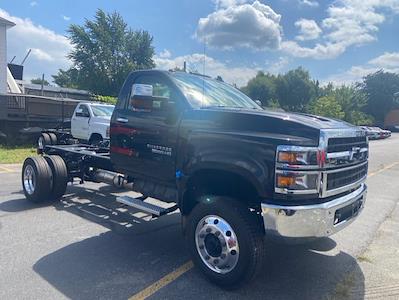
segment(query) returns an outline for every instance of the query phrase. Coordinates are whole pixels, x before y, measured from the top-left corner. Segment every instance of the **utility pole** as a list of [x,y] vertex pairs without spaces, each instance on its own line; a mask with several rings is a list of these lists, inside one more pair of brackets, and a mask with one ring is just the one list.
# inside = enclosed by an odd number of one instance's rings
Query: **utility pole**
[[41,87],[41,96],[45,95],[44,94],[44,73],[42,74]]

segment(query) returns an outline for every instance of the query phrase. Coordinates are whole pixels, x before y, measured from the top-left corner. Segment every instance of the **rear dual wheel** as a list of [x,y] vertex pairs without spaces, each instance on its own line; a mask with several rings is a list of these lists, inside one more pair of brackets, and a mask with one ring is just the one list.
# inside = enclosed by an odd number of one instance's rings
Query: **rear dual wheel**
[[56,145],[58,142],[57,136],[56,134],[52,132],[47,132],[49,133],[41,133],[41,134],[38,139],[37,143],[37,147],[39,151],[42,151],[45,147],[47,145]]
[[61,157],[53,155],[44,157],[40,156],[27,158],[23,164],[22,173],[22,184],[25,196],[30,201],[36,203],[40,203],[51,200],[57,200],[65,193],[68,177],[67,169],[65,163]]

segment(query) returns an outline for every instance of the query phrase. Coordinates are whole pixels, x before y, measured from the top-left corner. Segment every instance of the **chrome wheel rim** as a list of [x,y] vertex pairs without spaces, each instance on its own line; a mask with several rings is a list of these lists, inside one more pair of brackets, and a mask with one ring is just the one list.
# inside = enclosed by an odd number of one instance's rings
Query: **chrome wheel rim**
[[228,273],[234,269],[237,264],[239,257],[239,246],[237,236],[230,224],[222,218],[216,215],[209,215],[202,218],[197,225],[195,233],[195,238],[197,251],[205,265],[214,272],[224,274]]
[[24,182],[24,187],[26,192],[30,195],[31,195],[34,193],[35,189],[35,185],[36,181],[35,174],[33,167],[31,165],[27,165],[24,171],[24,176],[23,174]]

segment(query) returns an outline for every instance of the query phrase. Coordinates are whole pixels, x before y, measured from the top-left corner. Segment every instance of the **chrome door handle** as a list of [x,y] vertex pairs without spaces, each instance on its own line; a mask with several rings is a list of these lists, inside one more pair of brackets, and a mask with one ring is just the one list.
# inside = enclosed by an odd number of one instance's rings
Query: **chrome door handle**
[[124,118],[117,118],[116,121],[120,123],[127,123],[128,121],[128,119]]

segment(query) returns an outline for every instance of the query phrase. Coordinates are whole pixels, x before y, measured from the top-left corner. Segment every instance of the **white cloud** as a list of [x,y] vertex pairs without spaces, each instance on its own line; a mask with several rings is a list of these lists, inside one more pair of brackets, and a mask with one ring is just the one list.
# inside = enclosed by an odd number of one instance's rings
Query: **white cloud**
[[[232,67],[228,66],[224,63],[213,58],[205,55],[205,74],[214,77],[220,75],[226,83],[235,84],[240,87],[245,85],[248,81],[250,79],[255,76],[258,70],[254,68],[242,67]],[[154,60],[157,68],[169,70],[177,67],[182,68],[185,60],[186,61],[188,70],[203,73],[204,61],[204,54],[195,53],[194,54],[175,57],[176,58],[163,58],[159,56],[155,56]]]
[[376,41],[379,27],[386,19],[384,13],[390,12],[399,13],[399,0],[338,0],[327,9],[328,17],[322,21],[322,26],[324,30],[324,43],[318,43],[313,47],[304,47],[293,41],[287,41],[283,43],[283,48],[286,52],[299,57],[306,57],[318,59],[329,59],[334,58],[343,53],[348,47],[357,46]]
[[250,1],[248,0],[213,0],[213,1],[215,4],[216,9],[225,8],[242,4]]
[[274,12],[272,8],[257,1],[251,4],[234,5],[226,8],[221,8],[210,14],[206,17],[199,20],[196,33],[197,39],[212,47],[224,49],[231,49],[241,47],[245,47],[258,50],[265,49],[279,49],[281,40],[281,30],[280,23],[281,15]]
[[31,1],[30,4],[31,7],[34,7],[38,5],[38,2],[34,1]]
[[399,73],[399,52],[385,52],[385,53],[373,59],[369,60],[366,64],[362,65],[353,66],[347,70],[343,72],[338,74],[334,74],[328,77],[324,82],[333,82],[337,84],[350,84],[361,80],[365,76],[371,73],[377,72],[377,71],[382,69],[387,72]]
[[309,40],[313,40],[318,38],[322,32],[320,28],[314,20],[306,19],[302,18],[295,22],[295,26],[299,28],[299,30],[300,34],[296,37],[297,40],[304,41]]
[[384,54],[378,57],[373,59],[369,62],[370,64],[378,66],[382,68],[390,68],[388,69],[395,68],[399,68],[399,52],[394,52],[388,53],[390,52],[385,52]]
[[[36,58],[38,60],[50,62],[54,60],[54,58],[48,53],[41,49],[35,48],[31,48],[31,53],[32,57]],[[27,52],[30,49],[26,49]]]
[[278,74],[284,71],[289,64],[290,60],[289,61],[288,57],[279,57],[277,61],[273,62],[270,66],[266,68],[266,71],[272,74]]
[[313,0],[299,0],[299,2],[302,6],[303,5],[311,7],[318,7],[319,5],[319,3],[317,1]]
[[29,19],[24,19],[12,16],[4,10],[0,9],[0,16],[17,24],[7,31],[8,53],[8,61],[15,55],[17,57],[13,63],[20,63],[25,55],[28,49],[32,49],[32,52],[24,64],[24,78],[27,79],[40,76],[43,72],[47,79],[51,79],[50,75],[56,74],[59,68],[67,68],[72,64],[66,57],[67,53],[73,48],[66,37],[56,33],[40,25],[35,24]]
[[162,58],[170,58],[171,56],[171,52],[169,50],[165,49],[159,53],[159,57]]
[[293,41],[284,41],[281,46],[283,51],[293,56],[298,57],[304,58],[323,59],[331,59],[336,57],[344,53],[346,48],[342,45],[338,43],[334,44],[335,43],[326,43],[325,45],[318,43],[312,48],[304,47],[300,46],[297,42]]
[[71,17],[63,15],[60,16],[62,17],[64,21],[70,21],[71,19]]

